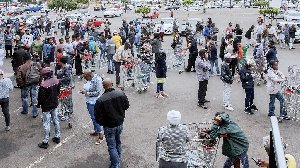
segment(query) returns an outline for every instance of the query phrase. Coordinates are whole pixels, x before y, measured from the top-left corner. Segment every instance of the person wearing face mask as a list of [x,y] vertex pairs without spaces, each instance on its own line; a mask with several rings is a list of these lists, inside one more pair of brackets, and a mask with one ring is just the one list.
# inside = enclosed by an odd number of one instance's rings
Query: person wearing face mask
[[27,29],[26,28],[25,33],[22,37],[21,41],[24,45],[26,50],[29,51],[30,48],[32,44],[33,40],[33,36],[34,35],[30,34],[29,29]]
[[43,49],[43,55],[44,59],[43,57],[44,63],[45,63],[47,67],[49,67],[51,62],[54,62],[54,57],[55,45],[52,38],[48,38],[47,42],[48,43],[44,44]]
[[275,98],[277,98],[280,102],[280,113],[279,120],[290,120],[290,118],[287,114],[284,107],[284,99],[281,93],[280,92],[280,86],[281,82],[286,81],[287,79],[282,72],[278,70],[278,64],[276,61],[272,60],[271,60],[269,64],[269,67],[267,75],[267,91],[269,94],[270,95],[269,112],[268,116],[275,116],[274,112],[275,110]]

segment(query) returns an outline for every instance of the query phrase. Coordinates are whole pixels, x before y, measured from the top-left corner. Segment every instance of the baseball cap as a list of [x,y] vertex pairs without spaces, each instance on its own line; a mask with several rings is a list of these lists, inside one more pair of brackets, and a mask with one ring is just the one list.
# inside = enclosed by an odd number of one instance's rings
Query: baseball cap
[[115,31],[114,29],[113,34],[117,34],[118,33],[116,29]]
[[168,112],[167,115],[167,119],[170,123],[172,125],[176,125],[180,124],[181,118],[181,113],[178,111],[172,110]]

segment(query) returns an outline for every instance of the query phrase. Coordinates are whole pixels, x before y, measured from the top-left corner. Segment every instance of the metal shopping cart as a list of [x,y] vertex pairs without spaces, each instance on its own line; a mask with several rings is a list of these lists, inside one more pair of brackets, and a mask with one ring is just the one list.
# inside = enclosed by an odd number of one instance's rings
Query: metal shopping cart
[[68,127],[71,128],[72,128],[72,123],[70,121],[70,113],[68,107],[68,103],[69,103],[72,90],[74,87],[75,86],[70,86],[72,87],[63,88],[60,90],[60,94],[58,96],[58,106],[57,108],[58,114],[61,118],[61,121],[68,121]]
[[288,75],[287,80],[281,83],[281,91],[285,101],[285,109],[288,115],[290,115],[292,120],[299,121],[300,119],[298,115],[300,111],[300,105],[299,107],[300,99],[300,67],[296,65],[294,65],[288,67]]
[[252,67],[251,70],[253,71],[254,79],[257,83],[257,86],[260,86],[261,83],[266,84],[267,82],[264,76],[265,73],[267,69],[267,62],[265,58],[266,57],[258,57],[260,58],[255,58],[253,59],[255,63]]
[[132,88],[136,86],[136,82],[135,78],[138,70],[137,67],[137,63],[132,59],[125,61],[125,63],[123,67],[122,65],[123,78],[123,82],[122,82],[123,84],[121,90],[125,91],[124,90],[124,88],[128,87]]
[[[191,138],[191,141],[187,143],[187,151],[186,155],[188,162],[188,167],[191,168],[213,168],[214,166],[216,156],[218,147],[219,141],[218,139],[212,140],[214,139],[210,139],[203,133],[205,132],[207,133],[210,129],[212,125],[212,123],[208,123],[204,122],[202,123],[194,123],[186,124],[187,128],[188,127]],[[158,139],[157,138],[156,147],[156,158],[158,162],[161,157],[161,155],[164,150],[163,143]],[[159,128],[162,129],[163,127]]]
[[92,68],[93,62],[93,58],[91,52],[86,51],[85,50],[84,55],[81,56],[82,61],[81,66],[82,64],[82,69],[83,71],[88,70],[92,70],[93,66]]

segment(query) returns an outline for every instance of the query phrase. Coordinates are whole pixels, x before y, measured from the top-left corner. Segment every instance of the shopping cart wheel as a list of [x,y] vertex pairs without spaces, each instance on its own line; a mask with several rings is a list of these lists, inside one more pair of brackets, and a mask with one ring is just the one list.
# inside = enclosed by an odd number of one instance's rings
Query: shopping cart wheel
[[135,83],[131,83],[133,84],[130,86],[135,87]]
[[179,74],[183,73],[182,72],[182,70],[179,70]]
[[72,123],[69,122],[68,125],[69,128],[72,128]]
[[121,90],[124,91],[124,87],[121,87]]
[[260,86],[260,83],[257,83],[257,86]]
[[139,94],[142,94],[142,90],[140,88],[138,91]]
[[263,80],[265,81],[262,83],[266,84],[267,82],[267,80]]

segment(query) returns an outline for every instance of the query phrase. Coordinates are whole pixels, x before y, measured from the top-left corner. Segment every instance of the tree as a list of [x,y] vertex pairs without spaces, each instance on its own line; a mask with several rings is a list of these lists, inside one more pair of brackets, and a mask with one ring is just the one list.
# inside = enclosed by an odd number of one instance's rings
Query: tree
[[89,1],[90,0],[76,0],[77,3],[87,4]]
[[186,5],[187,7],[187,11],[189,11],[189,6],[195,2],[192,0],[184,0],[182,3],[182,5]]
[[135,9],[134,12],[136,13],[140,13],[144,16],[149,13],[151,12],[151,8],[147,6],[143,6],[145,7],[140,7]]
[[130,2],[127,0],[121,0],[121,3],[125,4]]
[[269,6],[269,2],[265,1],[255,1],[257,2],[253,3],[253,6],[257,6],[261,9]]
[[274,17],[280,13],[280,9],[278,8],[267,8],[265,9],[261,9],[259,10],[259,14],[263,15],[264,16],[264,20],[265,20],[265,16],[268,15],[271,19],[271,24],[274,19]]
[[58,11],[65,10],[67,10],[68,11],[77,9],[77,2],[74,0],[52,0],[52,1],[48,3],[49,10],[50,9],[54,9]]

